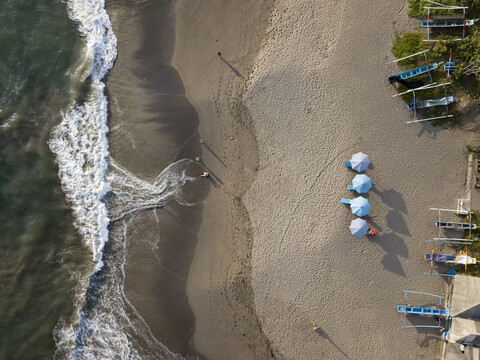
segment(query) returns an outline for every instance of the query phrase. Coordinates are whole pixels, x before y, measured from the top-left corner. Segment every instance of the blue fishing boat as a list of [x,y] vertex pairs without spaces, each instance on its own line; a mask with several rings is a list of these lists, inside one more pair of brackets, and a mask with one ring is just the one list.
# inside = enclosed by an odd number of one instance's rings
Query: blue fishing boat
[[[442,317],[449,319],[450,317],[450,310],[448,307],[442,306],[442,302],[443,296],[427,293],[414,291],[410,291],[404,290],[405,300],[405,305],[397,306],[397,312],[404,314],[404,321],[403,328],[441,328]],[[438,308],[426,307],[415,307],[409,306],[407,302],[407,298],[408,294],[412,294],[425,295],[434,297],[438,298],[439,302]],[[437,325],[420,324],[418,325],[407,325],[407,314],[421,315],[428,316],[437,317],[438,321]]]
[[470,20],[465,20],[465,24],[463,19],[433,19],[435,20],[426,21],[422,21],[421,23],[421,27],[440,28],[459,27],[468,26],[473,26],[475,22],[474,18]]
[[471,230],[477,229],[477,225],[475,224],[465,223],[451,222],[437,221],[439,222],[435,222],[435,226],[442,227],[440,228],[455,229],[463,230],[466,229],[473,229]]
[[397,306],[397,311],[400,313],[413,314],[431,316],[439,316],[449,317],[450,315],[450,310],[448,309],[425,308],[421,307],[401,306],[400,306]]
[[432,63],[427,66],[427,65],[407,71],[403,73],[394,76],[392,76],[398,80],[405,80],[409,78],[424,74],[429,72],[438,68],[438,64],[436,63]]
[[456,256],[454,255],[436,254],[428,253],[426,254],[425,255],[425,260],[429,261],[445,263],[448,262],[454,262],[456,258]]
[[450,104],[454,102],[455,98],[453,96],[449,96],[447,97],[446,97],[435,99],[420,101],[419,101],[412,103],[407,104],[407,108],[411,110],[416,109],[420,109],[437,106],[445,106]]

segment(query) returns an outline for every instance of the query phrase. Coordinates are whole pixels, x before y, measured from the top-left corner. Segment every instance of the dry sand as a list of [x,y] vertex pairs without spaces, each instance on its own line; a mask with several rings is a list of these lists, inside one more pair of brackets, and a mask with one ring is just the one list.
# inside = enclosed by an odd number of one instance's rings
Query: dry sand
[[[356,1],[326,2],[278,0],[267,41],[258,58],[244,98],[253,118],[259,150],[260,166],[258,176],[245,197],[245,202],[253,227],[252,278],[257,314],[277,356],[289,359],[434,359],[440,356],[438,330],[419,331],[402,328],[403,316],[396,313],[395,306],[403,301],[402,289],[444,293],[446,283],[441,278],[423,275],[429,268],[422,257],[428,248],[424,241],[437,234],[434,224],[436,213],[427,209],[431,207],[455,208],[458,197],[464,196],[467,163],[465,145],[478,135],[458,130],[432,128],[429,124],[405,125],[410,116],[402,100],[392,97],[394,90],[387,82],[388,70],[385,64],[392,56],[390,52],[394,20],[400,30],[415,25],[406,17],[407,2],[402,0],[388,1]],[[354,197],[346,187],[355,175],[342,165],[357,151],[368,153],[373,164],[367,172],[375,186],[368,196],[372,204],[371,216],[366,220],[380,232],[374,239],[357,239],[349,234],[348,225],[354,217],[339,201],[341,197]],[[319,335],[311,330],[310,318],[322,328]]]

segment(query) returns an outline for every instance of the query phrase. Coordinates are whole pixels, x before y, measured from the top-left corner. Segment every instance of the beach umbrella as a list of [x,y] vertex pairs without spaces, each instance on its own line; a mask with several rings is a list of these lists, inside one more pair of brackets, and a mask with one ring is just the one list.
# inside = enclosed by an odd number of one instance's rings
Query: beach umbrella
[[360,175],[356,175],[352,182],[353,185],[349,185],[348,188],[350,190],[354,190],[358,193],[367,193],[372,187],[371,180],[367,175],[363,174],[358,174]]
[[369,212],[371,207],[367,199],[364,198],[360,196],[356,198],[351,200],[349,199],[341,198],[341,203],[348,204],[350,205],[353,214],[360,217],[367,215]]
[[351,203],[351,207],[352,213],[360,217],[368,214],[371,208],[371,205],[370,205],[368,200],[360,196],[350,201],[352,202]]
[[360,238],[361,237],[366,235],[368,231],[369,228],[367,222],[361,218],[357,218],[357,219],[351,221],[350,227],[349,228],[352,234],[353,235]]
[[350,162],[352,169],[358,172],[361,172],[367,169],[370,163],[369,159],[367,155],[361,152],[354,154],[351,159]]

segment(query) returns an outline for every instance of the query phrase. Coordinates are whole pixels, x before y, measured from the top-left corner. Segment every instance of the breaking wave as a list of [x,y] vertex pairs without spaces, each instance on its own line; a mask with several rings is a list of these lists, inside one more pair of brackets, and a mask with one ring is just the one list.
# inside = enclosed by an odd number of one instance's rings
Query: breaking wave
[[[194,206],[183,193],[186,182],[194,182],[196,178],[186,175],[186,169],[191,161],[184,159],[172,164],[162,171],[152,183],[139,179],[117,164],[110,158],[108,139],[108,102],[102,80],[113,66],[117,55],[117,43],[103,0],[68,0],[66,4],[69,17],[76,23],[84,41],[84,52],[81,64],[70,75],[79,82],[89,86],[82,100],[73,102],[68,110],[62,114],[62,121],[55,129],[49,141],[49,147],[56,156],[62,188],[73,210],[76,228],[91,251],[94,265],[93,272],[84,275],[80,272],[70,274],[76,280],[75,299],[76,310],[72,316],[61,318],[54,330],[54,337],[56,345],[55,358],[84,359],[183,359],[180,355],[171,352],[153,336],[147,325],[126,298],[123,289],[127,234],[135,229],[136,213],[141,210],[161,207],[173,200],[185,206]],[[110,235],[108,225],[112,220],[119,221],[119,225],[112,227]],[[79,95],[74,93],[72,98]]]
[[83,104],[73,104],[73,108],[63,114],[62,122],[55,130],[49,142],[50,149],[55,153],[59,168],[59,174],[63,190],[74,211],[75,225],[86,243],[91,250],[95,266],[94,273],[102,268],[102,251],[108,239],[108,232],[107,228],[109,221],[108,213],[105,203],[101,200],[110,190],[105,178],[108,165],[109,152],[107,135],[108,131],[107,123],[108,107],[107,99],[104,93],[105,84],[101,81],[113,66],[117,53],[117,42],[108,16],[104,8],[104,0],[68,0],[67,5],[69,17],[78,24],[78,28],[85,40],[85,58],[88,64],[85,71],[78,70],[83,80],[90,82],[90,88]]

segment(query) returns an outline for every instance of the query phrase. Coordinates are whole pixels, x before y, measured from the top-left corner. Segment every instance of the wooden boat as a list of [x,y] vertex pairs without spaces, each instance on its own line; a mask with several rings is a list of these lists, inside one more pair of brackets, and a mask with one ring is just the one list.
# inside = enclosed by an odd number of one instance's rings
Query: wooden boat
[[[435,28],[442,28],[459,27],[463,27],[464,25],[464,21],[461,17],[460,19],[436,19],[428,21],[422,21],[421,23],[421,27],[423,27],[428,28],[426,27]],[[475,19],[471,19],[469,20],[465,20],[465,26],[473,26],[475,22]]]
[[449,317],[451,312],[447,309],[424,308],[420,307],[402,306],[397,306],[397,311],[400,313],[415,314],[419,315],[434,316],[442,316]]
[[416,108],[416,109],[420,109],[437,106],[445,106],[450,104],[454,102],[455,98],[453,96],[450,96],[446,97],[435,99],[420,101],[414,103],[410,103],[407,105],[408,109],[412,110]]
[[392,82],[392,81],[405,80],[410,78],[413,77],[427,73],[438,68],[438,64],[436,63],[432,63],[427,66],[427,65],[414,69],[405,72],[400,74],[389,77],[389,81]]
[[475,224],[464,223],[450,222],[445,222],[441,221],[439,222],[435,222],[435,226],[436,226],[449,229],[456,229],[460,230],[467,229],[477,229],[477,225]]
[[476,258],[471,257],[465,254],[461,254],[456,256],[454,255],[437,254],[433,254],[429,253],[431,254],[425,254],[425,259],[426,261],[430,261],[444,263],[466,264],[476,264]]

